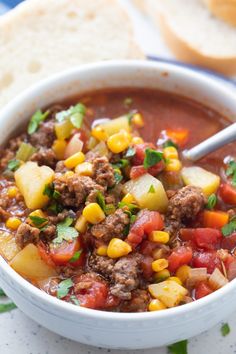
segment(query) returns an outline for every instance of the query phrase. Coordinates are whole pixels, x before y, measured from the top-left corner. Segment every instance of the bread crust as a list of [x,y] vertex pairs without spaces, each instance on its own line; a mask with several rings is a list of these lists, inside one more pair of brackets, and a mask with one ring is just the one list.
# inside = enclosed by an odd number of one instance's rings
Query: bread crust
[[227,23],[231,25],[236,27],[236,0],[202,0],[206,5],[212,13],[215,16],[221,19]]

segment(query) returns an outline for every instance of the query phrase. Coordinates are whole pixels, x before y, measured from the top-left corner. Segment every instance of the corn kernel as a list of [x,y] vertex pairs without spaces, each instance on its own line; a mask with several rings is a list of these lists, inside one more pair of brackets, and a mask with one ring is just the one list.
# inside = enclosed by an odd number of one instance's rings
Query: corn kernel
[[169,234],[168,232],[160,231],[155,231],[151,232],[148,236],[149,241],[161,243],[165,244],[169,242]]
[[179,172],[181,170],[182,166],[181,162],[179,160],[175,159],[170,159],[167,164],[165,168],[165,171],[172,172]]
[[131,141],[131,143],[135,145],[139,144],[143,144],[144,142],[144,140],[140,137],[133,137]]
[[181,279],[175,276],[172,276],[171,278],[170,276],[168,280],[170,280],[174,281],[180,285],[182,285],[182,281],[180,280]]
[[152,268],[154,272],[159,272],[167,268],[168,268],[168,260],[164,259],[166,258],[162,258],[157,260],[156,260],[152,262]]
[[[28,217],[27,221],[30,225],[35,226],[34,222],[30,219],[31,216],[32,218],[32,216],[41,218],[46,219],[46,216],[41,209],[38,209],[34,211],[29,214],[29,218]],[[40,228],[41,227],[45,226],[48,222],[48,221],[43,222],[45,223],[40,224]]]
[[138,127],[140,128],[144,126],[144,120],[142,114],[138,113],[135,113],[132,118],[131,120],[133,124],[134,124]]
[[74,172],[72,171],[67,171],[66,173],[65,171],[64,177],[69,178],[73,176],[74,174]]
[[84,162],[85,160],[85,155],[81,152],[77,152],[77,153],[71,156],[67,159],[64,162],[64,164],[67,168],[72,169],[78,165]]
[[75,228],[78,232],[82,233],[82,234],[86,232],[87,228],[87,221],[86,219],[82,214],[77,220],[75,224]]
[[11,218],[7,219],[6,223],[6,227],[12,230],[17,230],[20,225],[22,222],[19,218],[15,217],[9,217]]
[[102,127],[98,126],[93,129],[92,128],[91,134],[94,138],[100,141],[106,141],[108,139],[108,135],[104,129]]
[[130,253],[132,250],[131,246],[128,243],[117,238],[113,238],[110,242],[107,249],[107,253],[108,257],[113,258],[118,258],[126,255]]
[[105,219],[105,215],[99,204],[95,203],[90,203],[83,209],[83,213],[82,214],[88,222],[92,224],[96,224],[104,220]]
[[185,283],[189,276],[189,274],[191,269],[192,268],[187,265],[183,265],[178,268],[176,272],[176,276],[180,279],[182,283]]
[[7,193],[8,197],[13,198],[15,198],[17,194],[19,191],[17,187],[13,186],[11,187],[9,187],[7,191]]
[[104,245],[99,247],[98,246],[97,252],[96,250],[97,255],[102,256],[107,256],[107,249],[108,247]]
[[170,277],[170,273],[168,269],[163,269],[163,270],[158,272],[154,274],[154,281],[157,283],[161,282],[169,278]]
[[129,204],[133,204],[131,203],[135,202],[135,200],[132,194],[131,193],[127,193],[122,199],[121,202]]
[[76,166],[75,171],[77,173],[80,175],[85,176],[89,176],[90,178],[93,174],[93,167],[92,163],[88,162],[84,162]]
[[152,301],[150,302],[148,307],[149,311],[157,311],[161,310],[166,309],[166,307],[161,301],[157,299],[152,299],[154,300],[150,300]]
[[163,154],[166,159],[178,159],[178,152],[176,148],[172,146],[170,146],[163,149]]
[[114,153],[120,153],[127,149],[129,146],[131,139],[131,135],[125,131],[120,131],[120,132],[113,135],[108,138],[107,143],[109,149]]
[[57,139],[53,142],[52,148],[55,154],[57,159],[59,160],[63,160],[64,158],[65,151],[67,144],[65,140],[61,140]]

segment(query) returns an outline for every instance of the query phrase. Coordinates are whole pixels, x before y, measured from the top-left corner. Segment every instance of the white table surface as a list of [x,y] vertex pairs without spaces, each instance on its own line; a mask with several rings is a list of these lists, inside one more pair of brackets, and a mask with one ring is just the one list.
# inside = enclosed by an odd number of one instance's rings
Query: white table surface
[[[146,354],[167,354],[167,348],[157,348],[148,350],[134,351],[128,351],[110,350],[91,347],[68,340],[49,331],[43,328],[23,314],[20,310],[17,309],[7,313],[0,315],[0,354],[103,354],[107,353],[116,354],[131,354],[135,353]],[[236,353],[236,314],[232,314],[230,318],[225,320],[230,324],[231,332],[227,337],[222,337],[220,330],[221,323],[209,331],[189,340],[188,350],[188,354],[231,354]],[[120,0],[127,8],[133,21],[136,35],[138,41],[147,54],[161,56],[167,58],[172,58],[171,54],[165,45],[152,24],[143,16],[130,5],[129,0]]]

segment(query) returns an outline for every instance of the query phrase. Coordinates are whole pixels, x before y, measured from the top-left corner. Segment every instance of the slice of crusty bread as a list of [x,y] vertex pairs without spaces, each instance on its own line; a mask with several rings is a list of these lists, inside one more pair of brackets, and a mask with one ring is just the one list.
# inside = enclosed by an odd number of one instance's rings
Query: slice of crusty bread
[[23,90],[39,80],[57,72],[74,67],[81,64],[103,60],[120,59],[144,58],[144,55],[135,43],[129,19],[116,0],[27,0],[12,11],[0,18],[0,108]]
[[202,0],[212,13],[214,15],[228,23],[234,26],[236,26],[236,0]]
[[161,31],[167,44],[178,59],[189,63],[198,65],[218,71],[227,75],[232,75],[236,74],[236,29],[215,17],[211,14],[201,0],[147,0],[147,9],[148,13],[154,20],[158,24]]

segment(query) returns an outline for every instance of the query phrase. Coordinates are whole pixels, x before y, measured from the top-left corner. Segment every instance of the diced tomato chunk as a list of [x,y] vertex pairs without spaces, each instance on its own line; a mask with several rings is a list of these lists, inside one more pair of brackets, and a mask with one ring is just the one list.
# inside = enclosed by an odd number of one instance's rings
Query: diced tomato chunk
[[198,228],[194,229],[181,229],[180,232],[180,236],[182,240],[187,241],[192,241],[196,243],[197,247],[206,249],[207,250],[211,250],[216,249],[220,247],[220,243],[223,237],[221,231],[211,228]]
[[172,252],[168,258],[169,265],[168,268],[171,272],[175,272],[180,266],[185,265],[190,263],[192,259],[192,255],[193,253],[191,248],[186,246],[180,246],[172,251]]
[[[69,262],[76,252],[80,250],[81,249],[81,245],[79,240],[77,239],[70,242],[64,241],[60,244],[51,244],[50,251],[50,255],[53,262],[57,265],[65,265]],[[80,254],[81,260],[80,258],[75,262],[71,262],[70,264],[74,266],[82,265],[83,264],[82,260],[84,259],[83,251],[81,255]]]
[[54,267],[55,267],[55,264],[52,259],[49,251],[43,242],[40,242],[37,247],[38,247],[38,250],[41,257],[49,266]]
[[79,286],[75,286],[75,294],[80,303],[80,306],[93,309],[104,309],[107,303],[108,299],[108,286],[104,281],[96,279],[92,275],[88,274],[84,274],[79,277],[77,277],[75,283],[77,284],[81,283],[81,287]]
[[155,211],[143,210],[138,214],[138,216],[131,228],[128,236],[127,237],[127,241],[131,243],[134,247],[141,243],[145,236],[152,232],[153,231],[158,230],[162,230],[164,226],[164,223],[162,218],[159,212]]
[[194,252],[192,262],[192,266],[197,268],[201,268],[202,267],[207,268],[208,273],[212,273],[216,267],[220,269],[221,270],[222,269],[221,262],[217,255],[216,251],[205,251],[203,252]]
[[218,191],[219,196],[220,196],[224,203],[232,205],[236,205],[236,189],[232,186],[230,184],[224,183],[225,184],[221,184]]
[[130,171],[130,178],[133,179],[137,178],[143,175],[144,174],[148,173],[154,176],[155,176],[159,173],[165,168],[165,164],[164,161],[160,161],[155,165],[146,169],[145,169],[143,165],[135,166],[132,167]]
[[229,236],[225,237],[224,236],[221,243],[221,247],[224,249],[227,249],[231,251],[235,249],[233,248],[236,248],[236,232],[235,232]]
[[155,242],[147,241],[149,240],[144,240],[141,244],[139,250],[141,254],[149,256],[152,256],[153,252],[157,247],[157,244]]
[[145,156],[145,152],[147,148],[155,149],[155,148],[154,144],[150,143],[144,143],[142,144],[138,144],[134,146],[135,151],[135,155],[132,159],[132,164],[136,166],[141,165],[143,165],[144,160]]
[[202,281],[203,282],[201,282],[196,285],[195,292],[195,298],[198,299],[199,299],[208,295],[212,293],[213,291],[207,283]]
[[139,166],[135,166],[131,167],[130,173],[130,177],[131,179],[135,179],[145,174],[146,172],[147,174],[147,170],[141,165]]

